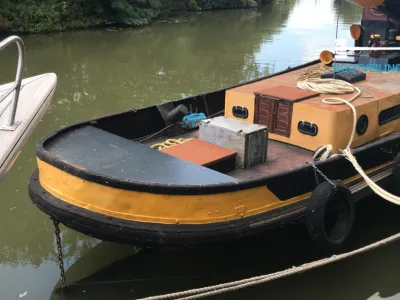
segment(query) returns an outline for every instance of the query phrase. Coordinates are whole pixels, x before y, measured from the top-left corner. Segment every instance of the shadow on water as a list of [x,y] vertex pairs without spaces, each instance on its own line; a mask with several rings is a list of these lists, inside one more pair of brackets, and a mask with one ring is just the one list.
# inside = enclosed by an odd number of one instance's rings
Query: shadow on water
[[[298,225],[291,225],[269,232],[266,236],[249,239],[245,241],[212,246],[180,249],[153,249],[143,250],[132,255],[134,250],[130,247],[108,243],[100,243],[70,267],[67,273],[68,291],[64,294],[54,290],[51,299],[110,299],[114,297],[121,299],[134,299],[206,286],[267,274],[315,260],[321,257],[308,239],[305,227]],[[400,266],[400,262],[387,259],[397,256],[400,243],[394,243],[387,246],[311,271],[243,290],[214,297],[216,299],[263,299],[267,297],[289,299],[372,299],[371,296],[379,294],[382,298],[390,297],[400,292],[397,280],[393,280]],[[357,204],[357,219],[352,233],[346,246],[338,249],[337,253],[350,251],[394,234],[400,231],[400,222],[397,218],[400,208],[372,196]]]

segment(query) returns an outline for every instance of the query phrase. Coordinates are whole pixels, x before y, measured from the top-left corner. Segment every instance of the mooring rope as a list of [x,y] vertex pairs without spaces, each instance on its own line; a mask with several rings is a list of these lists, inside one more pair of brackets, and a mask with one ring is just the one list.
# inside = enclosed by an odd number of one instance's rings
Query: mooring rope
[[[358,98],[361,94],[361,89],[350,83],[344,81],[338,80],[310,79],[302,82],[298,82],[297,86],[300,88],[327,94],[329,93],[340,94],[348,93],[356,91],[357,93],[347,101],[341,98],[325,98],[321,101],[326,104],[331,105],[345,104],[351,108],[353,116],[353,126],[349,142],[344,150],[340,150],[342,154],[353,166],[362,177],[370,188],[379,196],[388,201],[397,205],[400,205],[400,197],[399,197],[388,192],[379,186],[367,176],[352,153],[351,150],[351,145],[353,141],[356,130],[357,117],[356,108],[351,102]],[[327,151],[321,156],[320,160],[325,160],[330,156],[325,153],[332,149],[331,145],[324,146]],[[318,150],[318,154],[322,153]],[[316,157],[317,153],[313,156]]]
[[190,299],[197,299],[224,293],[236,291],[242,289],[256,285],[268,282],[285,277],[304,272],[354,256],[394,242],[400,239],[400,233],[352,251],[333,256],[290,268],[285,270],[265,275],[258,276],[242,280],[206,287],[179,292],[156,296],[154,296],[138,299],[139,300],[154,300],[173,299],[177,300]]
[[[356,110],[354,106],[350,103],[362,95],[361,89],[346,81],[329,79],[310,78],[303,81],[299,81],[296,86],[305,90],[309,90],[323,94],[347,94],[351,93],[356,92],[356,94],[348,100],[336,97],[331,97],[322,99],[322,102],[329,105],[340,105],[344,104],[348,105],[351,109],[353,113],[353,126],[351,135],[348,144],[346,148],[350,147],[353,141],[356,128]],[[332,149],[332,145],[329,144],[322,147],[315,152],[313,159],[319,158],[319,160],[325,160],[331,156]]]

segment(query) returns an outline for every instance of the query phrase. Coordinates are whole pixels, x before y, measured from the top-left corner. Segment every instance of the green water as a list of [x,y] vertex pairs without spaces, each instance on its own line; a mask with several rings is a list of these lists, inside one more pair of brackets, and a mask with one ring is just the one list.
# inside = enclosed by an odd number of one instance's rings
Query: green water
[[[27,194],[27,182],[35,167],[35,141],[64,125],[125,110],[144,106],[220,88],[258,77],[317,58],[320,51],[333,46],[336,30],[336,11],[332,1],[324,0],[275,1],[259,10],[239,11],[225,11],[185,14],[139,29],[108,29],[80,31],[23,37],[27,48],[25,77],[53,71],[58,75],[58,86],[51,106],[4,181],[0,185],[0,299],[132,299],[136,297],[177,290],[268,273],[316,258],[302,228],[285,229],[271,234],[263,240],[209,249],[193,249],[144,252],[107,267],[106,259],[112,260],[126,252],[126,247],[103,243],[62,227],[63,247],[69,282],[85,278],[84,282],[71,287],[65,296],[52,291],[59,277],[56,253],[52,237],[53,228],[50,220],[33,205]],[[399,266],[398,245],[394,245],[353,259],[302,275],[219,297],[219,299],[376,299],[390,297],[400,292],[396,271]],[[396,208],[371,198],[362,208],[352,241],[363,244],[372,237],[381,237],[396,232],[400,227],[395,221]],[[348,26],[361,19],[361,10],[344,2],[340,12],[338,36],[349,39]],[[1,52],[0,83],[12,80],[16,62],[15,48]]]

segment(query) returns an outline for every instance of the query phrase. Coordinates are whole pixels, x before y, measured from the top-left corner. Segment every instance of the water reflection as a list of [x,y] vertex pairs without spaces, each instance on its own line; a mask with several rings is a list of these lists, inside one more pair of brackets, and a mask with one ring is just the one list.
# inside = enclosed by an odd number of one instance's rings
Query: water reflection
[[[336,11],[331,0],[277,0],[259,10],[239,11],[224,11],[176,15],[180,22],[161,22],[145,28],[128,30],[96,30],[69,32],[47,35],[24,36],[24,40],[27,48],[25,77],[47,72],[55,72],[58,77],[58,84],[52,105],[5,179],[0,184],[0,286],[3,299],[14,299],[24,292],[28,292],[24,299],[48,299],[58,279],[57,258],[52,238],[52,225],[48,217],[35,208],[28,197],[27,182],[36,165],[35,158],[35,142],[40,138],[65,125],[91,118],[216,89],[255,78],[316,58],[321,50],[332,46],[336,28]],[[80,257],[84,256],[98,241],[62,227],[64,251],[68,268]],[[339,36],[348,37],[348,24],[360,21],[361,11],[343,2],[340,14]],[[0,53],[2,60],[0,82],[11,81],[14,76],[17,55],[14,48]],[[225,263],[221,262],[225,268],[235,260],[240,264],[239,257],[252,256],[252,246],[246,250],[234,250]],[[265,272],[266,263],[252,269],[259,262],[248,260],[244,276],[254,272]],[[108,284],[101,288],[97,285],[90,290],[99,298],[118,289],[119,286],[113,286],[106,292]],[[293,255],[292,245],[288,243],[288,248],[281,253],[275,252],[277,258],[284,254],[285,258]],[[135,275],[148,268],[149,276],[157,267],[148,267],[142,262]],[[226,281],[231,277],[219,267],[220,276],[216,280]],[[153,254],[146,261],[157,260],[161,263],[164,254]],[[263,252],[268,250],[268,245],[259,248],[259,260],[263,260]],[[301,246],[305,240],[295,234],[290,239],[302,239],[296,245]],[[211,263],[208,269],[203,270],[204,274],[214,273]],[[132,257],[135,265],[141,261],[143,256]],[[222,253],[217,251],[215,262],[222,260]],[[191,254],[182,254],[188,263]],[[242,264],[239,270],[231,274],[239,277]],[[112,271],[109,276],[117,276],[119,271]],[[181,252],[174,257],[170,260],[177,261]],[[86,272],[91,267],[77,268]],[[300,286],[304,281],[300,280],[295,284]],[[164,284],[159,283],[161,292]]]

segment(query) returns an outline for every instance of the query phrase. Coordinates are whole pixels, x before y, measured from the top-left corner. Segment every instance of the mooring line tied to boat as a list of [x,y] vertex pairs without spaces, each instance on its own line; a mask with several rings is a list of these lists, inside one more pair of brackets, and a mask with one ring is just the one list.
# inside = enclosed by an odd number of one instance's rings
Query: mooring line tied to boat
[[137,299],[138,300],[156,300],[173,299],[177,300],[198,299],[225,293],[232,292],[249,287],[265,283],[314,269],[363,253],[394,242],[400,239],[400,233],[352,251],[336,255],[290,268],[285,270],[265,275],[258,276],[242,280],[221,284],[179,292]]
[[[345,157],[353,166],[358,173],[360,174],[367,184],[377,195],[386,200],[397,205],[400,205],[400,197],[392,194],[382,188],[367,176],[355,157],[351,151],[351,145],[353,141],[356,130],[357,118],[357,114],[356,107],[351,103],[362,95],[362,90],[354,85],[341,80],[321,79],[307,79],[304,81],[299,81],[297,86],[300,88],[326,94],[347,94],[356,91],[356,94],[348,100],[340,98],[332,97],[323,99],[322,102],[329,105],[339,105],[344,104],[350,107],[353,115],[353,127],[349,141],[345,149],[341,151],[341,155]],[[330,144],[322,147],[326,152],[321,155],[320,149],[317,154],[315,152],[314,159],[317,155],[320,156],[320,160],[325,160],[329,158],[328,151],[333,148]],[[375,97],[372,93],[366,92],[371,95],[365,97]]]

